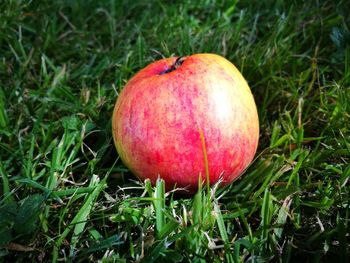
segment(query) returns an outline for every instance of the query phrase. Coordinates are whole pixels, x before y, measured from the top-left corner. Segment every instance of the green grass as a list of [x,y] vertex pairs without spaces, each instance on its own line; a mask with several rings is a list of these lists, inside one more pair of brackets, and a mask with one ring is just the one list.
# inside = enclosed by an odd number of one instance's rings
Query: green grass
[[[147,1],[28,1],[6,0],[0,3],[0,261],[72,261],[131,262],[326,262],[331,260],[350,261],[350,161],[350,4],[346,1]],[[172,192],[166,193],[161,180],[154,188],[148,182],[140,183],[123,166],[114,148],[111,132],[111,116],[115,100],[128,79],[147,64],[160,58],[203,52],[221,54],[236,64],[250,84],[258,106],[261,136],[258,152],[255,160],[239,181],[223,189],[203,187],[194,197],[180,197]]]

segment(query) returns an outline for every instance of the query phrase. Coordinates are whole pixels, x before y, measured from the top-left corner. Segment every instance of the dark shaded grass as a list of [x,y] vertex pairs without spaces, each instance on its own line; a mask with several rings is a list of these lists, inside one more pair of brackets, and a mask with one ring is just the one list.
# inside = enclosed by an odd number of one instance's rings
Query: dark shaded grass
[[[83,261],[220,262],[309,261],[349,260],[349,179],[350,173],[349,114],[349,81],[349,4],[345,1],[255,1],[232,3],[225,1],[194,1],[190,3],[171,1],[57,1],[53,3],[4,1],[0,5],[0,171],[1,175],[0,226],[1,260],[34,261],[70,260]],[[202,52],[220,53],[236,64],[250,84],[258,106],[261,132],[260,144],[256,159],[241,179],[225,189],[200,190],[194,197],[180,197],[173,193],[165,193],[161,182],[154,188],[136,182],[118,159],[112,141],[110,120],[115,100],[128,79],[147,64],[160,58]]]

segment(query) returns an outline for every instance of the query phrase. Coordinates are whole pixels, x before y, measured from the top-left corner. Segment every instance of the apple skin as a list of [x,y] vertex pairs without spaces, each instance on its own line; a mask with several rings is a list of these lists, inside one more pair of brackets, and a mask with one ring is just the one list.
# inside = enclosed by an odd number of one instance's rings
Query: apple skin
[[202,140],[203,136],[208,162],[210,185],[215,184],[221,177],[223,185],[231,182],[242,174],[254,157],[257,148],[259,136],[259,123],[256,105],[250,89],[246,81],[234,65],[223,57],[213,54],[196,54],[182,58],[183,62],[176,69],[172,68],[177,60],[177,57],[162,59],[152,63],[140,71],[129,81],[121,92],[115,105],[112,122],[112,130],[114,141],[118,154],[125,165],[141,180],[149,178],[154,185],[158,177],[164,179],[167,190],[177,187],[187,188],[190,193],[196,192],[198,185],[199,175],[206,181],[205,162]]

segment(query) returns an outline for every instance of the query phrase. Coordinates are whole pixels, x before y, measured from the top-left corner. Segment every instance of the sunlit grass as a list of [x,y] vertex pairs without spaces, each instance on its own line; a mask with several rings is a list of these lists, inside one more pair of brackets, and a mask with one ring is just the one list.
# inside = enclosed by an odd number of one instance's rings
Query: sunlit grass
[[[349,224],[350,196],[349,186],[350,126],[350,58],[349,4],[345,1],[203,1],[113,1],[1,1],[0,6],[0,257],[3,261],[37,261],[170,262],[295,262],[339,260],[349,262],[350,247]],[[121,163],[114,147],[111,132],[111,115],[116,98],[130,77],[149,63],[161,57],[209,52],[223,55],[236,65],[248,81],[258,106],[261,134],[258,152],[254,161],[242,177],[232,185],[223,188],[202,186],[194,196],[179,195],[176,191],[166,192],[161,179],[153,188],[149,182],[138,182]]]

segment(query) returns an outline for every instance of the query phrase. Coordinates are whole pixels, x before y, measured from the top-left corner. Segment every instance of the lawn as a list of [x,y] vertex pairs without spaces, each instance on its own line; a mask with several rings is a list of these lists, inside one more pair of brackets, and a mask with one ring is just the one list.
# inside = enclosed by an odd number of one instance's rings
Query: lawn
[[[213,1],[209,0],[187,1],[112,1],[27,1],[5,0],[0,3],[0,262],[55,262],[59,261],[92,262],[305,262],[350,262],[350,5],[349,1]],[[154,188],[147,182],[140,182],[123,166],[114,147],[111,130],[111,117],[115,101],[126,83],[135,73],[151,62],[166,57],[204,52],[220,54],[234,63],[248,81],[257,104],[260,123],[260,141],[256,158],[239,180],[224,188],[200,189],[195,196],[180,196],[173,192],[164,192],[161,180]]]

